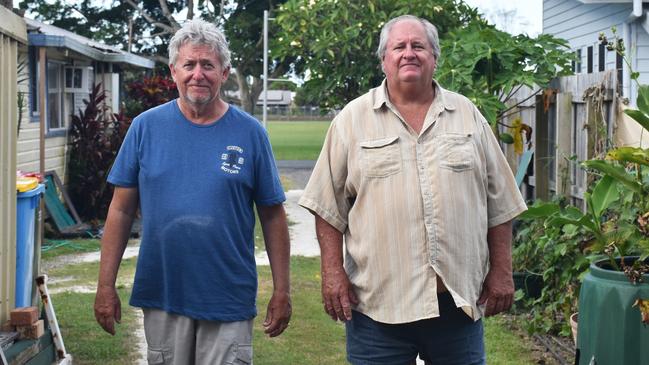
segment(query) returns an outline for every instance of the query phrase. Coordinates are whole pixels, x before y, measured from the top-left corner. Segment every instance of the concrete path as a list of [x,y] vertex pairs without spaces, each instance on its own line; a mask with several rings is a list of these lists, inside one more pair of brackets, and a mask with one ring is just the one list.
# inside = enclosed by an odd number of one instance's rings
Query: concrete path
[[[320,251],[315,232],[315,223],[313,215],[308,211],[298,205],[298,201],[302,194],[303,190],[289,190],[286,194],[287,199],[284,205],[289,221],[289,229],[291,244],[291,256],[298,256],[314,257],[320,255]],[[257,265],[269,265],[268,258],[265,251],[261,250],[256,256]]]

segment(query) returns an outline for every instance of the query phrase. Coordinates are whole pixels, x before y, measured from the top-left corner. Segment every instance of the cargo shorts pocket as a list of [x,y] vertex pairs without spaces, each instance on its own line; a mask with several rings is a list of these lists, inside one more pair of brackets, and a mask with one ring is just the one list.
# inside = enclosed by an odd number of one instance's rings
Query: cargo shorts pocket
[[474,146],[474,142],[470,135],[456,134],[445,134],[438,136],[441,155],[440,167],[454,171],[459,172],[473,169],[475,165],[476,154],[476,150]]
[[399,136],[392,136],[384,138],[365,141],[360,142],[361,152],[361,164],[362,174],[367,177],[386,177],[400,172],[402,163],[400,147],[398,142]]
[[148,364],[153,365],[163,365],[172,363],[173,356],[171,352],[164,349],[147,348],[147,358]]
[[226,357],[225,364],[228,365],[252,365],[252,344],[232,344],[230,348]]

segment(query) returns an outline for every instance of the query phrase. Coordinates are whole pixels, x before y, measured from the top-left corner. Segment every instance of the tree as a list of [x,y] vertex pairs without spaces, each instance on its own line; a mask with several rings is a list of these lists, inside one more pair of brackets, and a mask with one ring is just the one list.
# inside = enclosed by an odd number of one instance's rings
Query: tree
[[[144,54],[154,58],[166,55],[166,45],[174,29],[165,25],[170,22],[167,17],[174,19],[170,14],[179,12],[186,7],[187,1],[177,1],[167,7],[168,13],[163,12],[157,0],[143,0],[138,8],[132,1],[112,1],[108,7],[104,7],[103,3],[90,0],[64,1],[58,0],[53,1],[45,0],[23,0],[19,5],[20,9],[27,11],[34,19],[68,30],[75,33],[125,50]],[[157,23],[160,27],[152,25]]]
[[568,52],[567,42],[546,34],[542,34],[535,38],[531,38],[526,35],[513,36],[492,26],[477,23],[449,32],[441,42],[442,54],[435,77],[444,87],[462,94],[471,99],[493,126],[515,107],[506,107],[507,102],[522,86],[535,87],[537,93],[547,86],[554,77],[571,73],[572,54]]
[[[35,15],[37,19],[99,41],[118,46],[145,54],[163,65],[159,70],[166,73],[168,43],[173,34],[181,27],[182,22],[179,18],[192,19],[197,16],[220,25],[229,41],[232,54],[232,63],[236,71],[231,75],[237,82],[243,108],[250,113],[254,113],[254,108],[263,87],[261,76],[263,72],[262,67],[263,46],[262,31],[264,10],[273,10],[276,4],[286,1],[254,0],[243,1],[223,0],[184,0],[179,1],[157,0],[114,0],[110,7],[104,8],[102,3],[90,0],[79,0],[75,2],[56,0],[52,3],[48,0],[22,0],[20,7]],[[270,63],[270,77],[278,77],[285,74],[294,60],[292,57],[285,57],[282,61]],[[269,33],[272,38],[275,27],[271,27]]]
[[[285,0],[276,1],[251,0],[244,2],[236,2],[235,8],[227,11],[227,19],[223,25],[225,33],[230,43],[230,47],[233,53],[233,64],[236,69],[236,79],[238,83],[241,101],[244,110],[252,114],[263,88],[263,34],[263,14],[264,10],[274,11],[275,4],[283,4]],[[269,78],[277,78],[287,73],[296,56],[288,56],[280,60],[273,60],[269,57]],[[274,38],[278,28],[274,26],[269,26],[269,39]]]
[[[543,35],[533,38],[523,35],[514,36],[498,30],[481,18],[477,11],[460,1],[442,0],[415,2],[403,0],[372,0],[361,5],[338,1],[291,0],[280,7],[277,19],[283,30],[273,49],[273,57],[299,56],[296,70],[311,74],[301,89],[313,95],[304,99],[317,99],[324,108],[339,108],[372,87],[378,86],[383,78],[380,63],[375,54],[378,45],[380,29],[386,20],[405,14],[411,14],[432,20],[438,29],[441,42],[441,53],[435,78],[446,88],[462,93],[471,99],[494,127],[507,112],[506,102],[521,85],[545,87],[554,76],[570,73],[572,56],[567,51],[567,43],[549,35]],[[515,137],[506,136],[509,142],[531,131],[527,125],[513,125]]]
[[434,20],[440,34],[445,35],[449,31],[473,22],[483,22],[476,10],[454,0],[419,1],[401,0],[373,0],[365,2],[291,0],[279,7],[277,22],[282,30],[272,45],[272,58],[299,57],[294,69],[302,74],[308,69],[308,78],[305,89],[314,92],[318,97],[321,106],[327,108],[340,108],[349,101],[381,83],[383,77],[375,51],[378,46],[379,31],[387,19],[404,14],[416,14]]

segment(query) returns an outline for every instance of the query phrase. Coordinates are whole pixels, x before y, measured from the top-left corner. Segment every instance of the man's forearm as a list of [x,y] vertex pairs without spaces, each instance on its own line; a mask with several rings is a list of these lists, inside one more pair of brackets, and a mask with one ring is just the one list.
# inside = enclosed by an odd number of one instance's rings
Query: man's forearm
[[101,242],[101,253],[100,268],[98,286],[114,286],[120,263],[129,238],[133,221],[133,217],[126,215],[121,212],[115,212],[109,211],[104,230]]
[[489,252],[490,270],[494,270],[509,275],[512,271],[512,250],[511,246],[512,240],[512,221],[508,221],[508,222],[489,228],[487,237]]
[[330,224],[319,216],[315,215],[317,238],[320,246],[321,254],[321,264],[323,272],[343,270],[343,234]]
[[108,213],[101,242],[101,253],[98,286],[114,286],[117,274],[122,257],[128,241],[138,205],[138,190],[135,188],[122,188],[116,187],[113,198]]
[[267,252],[272,273],[274,290],[290,293],[290,241],[285,211],[282,204],[266,207],[258,207],[258,211],[264,237]]

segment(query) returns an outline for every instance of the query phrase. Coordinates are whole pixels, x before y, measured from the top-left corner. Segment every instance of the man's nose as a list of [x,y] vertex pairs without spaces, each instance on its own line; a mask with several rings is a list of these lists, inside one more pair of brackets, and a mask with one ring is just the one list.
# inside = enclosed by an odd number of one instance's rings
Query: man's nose
[[406,58],[413,58],[415,55],[413,47],[410,45],[406,45],[404,50],[403,57]]
[[196,80],[202,80],[204,77],[204,72],[201,66],[197,64],[192,72],[192,78]]

